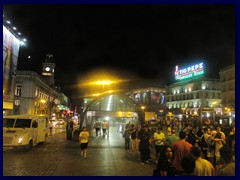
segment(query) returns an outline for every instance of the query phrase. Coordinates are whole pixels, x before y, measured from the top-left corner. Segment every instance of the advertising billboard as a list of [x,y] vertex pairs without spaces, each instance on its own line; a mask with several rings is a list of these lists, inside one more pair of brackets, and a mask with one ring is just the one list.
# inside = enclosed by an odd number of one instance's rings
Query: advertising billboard
[[4,99],[3,108],[6,109],[11,109],[11,106],[13,99],[14,76],[16,72],[17,66],[18,57],[20,45],[20,41],[4,26],[3,27],[3,101]]
[[182,80],[196,77],[197,76],[203,75],[204,73],[204,65],[202,62],[200,63],[186,67],[186,68],[179,69],[178,65],[175,66],[175,79],[178,80]]

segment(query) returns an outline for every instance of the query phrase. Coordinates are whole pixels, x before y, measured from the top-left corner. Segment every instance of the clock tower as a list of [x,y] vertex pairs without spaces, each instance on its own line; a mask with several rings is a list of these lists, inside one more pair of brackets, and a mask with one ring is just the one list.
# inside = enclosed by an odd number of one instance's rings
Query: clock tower
[[45,62],[42,63],[42,75],[44,78],[49,84],[49,86],[53,86],[55,82],[54,80],[54,76],[55,64],[53,61],[53,55],[51,54],[46,54],[46,57]]

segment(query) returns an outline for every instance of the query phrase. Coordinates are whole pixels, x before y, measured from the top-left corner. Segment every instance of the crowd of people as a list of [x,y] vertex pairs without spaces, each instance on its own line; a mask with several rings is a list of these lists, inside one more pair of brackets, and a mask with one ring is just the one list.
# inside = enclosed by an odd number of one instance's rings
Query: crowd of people
[[147,164],[153,159],[150,152],[154,149],[156,168],[153,172],[153,175],[166,176],[235,176],[235,126],[231,126],[227,134],[220,125],[216,125],[214,128],[207,126],[203,128],[198,127],[191,124],[187,124],[176,133],[176,129],[168,126],[166,133],[163,131],[163,127],[160,125],[152,135],[148,126],[144,125],[138,130],[133,124],[130,126],[125,128],[124,134],[125,140],[125,149],[135,152],[140,152],[140,159],[142,164]]
[[[204,127],[196,126],[190,123],[179,129],[169,125],[167,127],[160,124],[158,126],[155,130],[149,128],[147,124],[144,124],[137,128],[134,124],[127,123],[123,129],[122,133],[125,141],[125,150],[132,151],[135,155],[139,154],[140,158],[141,164],[155,163],[155,168],[152,175],[159,176],[235,176],[235,126],[233,125],[228,128],[228,130],[224,129],[220,124],[213,127],[207,126]],[[96,136],[109,136],[109,125],[107,121],[96,121],[94,125]],[[86,144],[88,141],[82,137],[84,133],[79,136],[82,151],[81,155],[86,158],[87,148]],[[151,152],[155,152],[154,156]],[[86,135],[88,140],[89,135]]]

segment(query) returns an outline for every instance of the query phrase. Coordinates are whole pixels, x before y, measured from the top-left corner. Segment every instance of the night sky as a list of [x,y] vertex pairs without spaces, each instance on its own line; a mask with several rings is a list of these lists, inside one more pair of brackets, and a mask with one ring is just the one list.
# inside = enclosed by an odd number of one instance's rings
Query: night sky
[[[174,82],[174,75],[175,65],[182,67],[203,61],[206,67],[206,72],[205,76],[212,78],[219,78],[219,72],[221,68],[235,63],[235,9],[234,5],[174,5],[152,4],[144,5],[138,4],[132,5],[128,4],[124,5],[85,5],[81,4],[75,5],[22,5],[3,5],[3,10],[5,17],[9,18],[18,28],[28,40],[28,45],[25,47],[21,47],[19,56],[18,65],[18,70],[31,70],[41,74],[41,70],[42,64],[45,60],[45,55],[49,53],[53,54],[56,65],[55,72],[55,84],[61,86],[63,91],[71,100],[76,102],[83,92],[80,90],[78,85],[98,76],[102,72],[110,74],[119,79],[123,79],[132,82],[137,79],[152,80],[163,82],[167,85]],[[26,58],[30,55],[30,59]]]

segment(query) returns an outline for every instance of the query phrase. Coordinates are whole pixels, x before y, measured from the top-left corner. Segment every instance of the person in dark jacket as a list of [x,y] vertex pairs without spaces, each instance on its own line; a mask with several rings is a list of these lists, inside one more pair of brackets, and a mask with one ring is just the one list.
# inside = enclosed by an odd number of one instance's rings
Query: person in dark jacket
[[128,128],[124,130],[124,134],[123,135],[125,139],[125,150],[130,150],[130,135],[129,128]]
[[140,130],[138,135],[139,135],[138,137],[140,141],[139,145],[139,149],[141,158],[141,164],[149,163],[148,158],[149,160],[150,146],[150,142],[149,144],[150,136],[150,135],[148,131],[148,127],[144,126],[146,127],[141,128],[141,130]]

